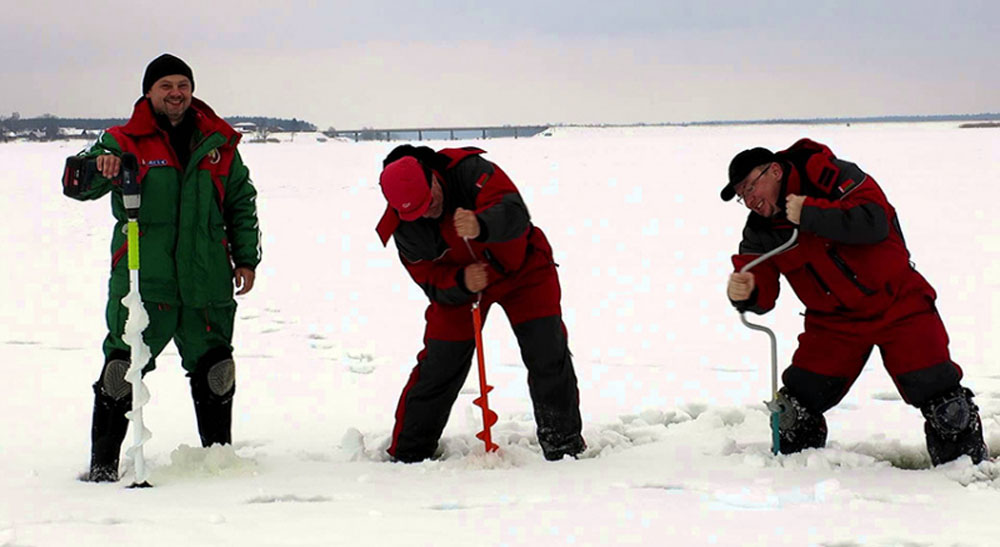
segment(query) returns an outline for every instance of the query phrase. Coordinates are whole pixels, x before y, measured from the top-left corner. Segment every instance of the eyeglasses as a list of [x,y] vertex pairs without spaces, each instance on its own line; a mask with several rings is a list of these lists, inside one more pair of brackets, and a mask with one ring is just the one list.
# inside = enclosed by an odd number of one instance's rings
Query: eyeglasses
[[742,190],[737,192],[737,202],[743,205],[745,196],[752,194],[755,189],[756,184],[763,175],[768,172],[773,165],[773,161],[764,169],[751,181],[745,184]]

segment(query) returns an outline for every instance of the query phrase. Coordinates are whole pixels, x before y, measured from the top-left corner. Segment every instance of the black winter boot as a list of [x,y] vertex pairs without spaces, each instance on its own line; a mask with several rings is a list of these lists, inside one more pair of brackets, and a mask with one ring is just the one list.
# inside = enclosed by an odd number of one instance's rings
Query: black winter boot
[[543,442],[542,437],[539,438],[545,459],[549,461],[557,461],[562,460],[565,456],[569,456],[575,459],[586,449],[586,444],[581,435],[576,435],[561,442],[552,443],[551,437]]
[[199,433],[203,447],[208,447],[214,444],[231,444],[232,403],[235,391],[235,365],[230,353],[226,351],[211,351],[199,362],[195,371],[189,374]]
[[124,375],[129,366],[129,362],[121,359],[112,359],[104,367],[101,377],[93,386],[95,397],[92,422],[91,437],[92,442],[90,470],[85,480],[95,482],[113,482],[119,479],[118,471],[121,446],[127,432],[128,421],[124,414],[131,409],[131,386],[124,381]]
[[808,448],[821,448],[825,447],[828,431],[825,419],[822,414],[811,411],[806,408],[793,396],[788,392],[787,388],[781,388],[777,395],[777,402],[781,409],[779,413],[779,449],[782,454],[789,454],[796,453]]
[[968,454],[975,465],[989,457],[987,446],[984,441],[981,422],[977,407],[972,401],[974,395],[969,389],[961,387],[929,401],[920,407],[926,421],[924,426],[928,451],[934,466],[951,461]]

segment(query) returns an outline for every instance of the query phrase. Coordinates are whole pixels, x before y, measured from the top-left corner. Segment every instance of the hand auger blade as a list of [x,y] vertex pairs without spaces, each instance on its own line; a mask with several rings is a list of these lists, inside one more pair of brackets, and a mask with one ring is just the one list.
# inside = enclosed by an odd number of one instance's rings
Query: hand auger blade
[[489,386],[486,382],[482,335],[482,320],[478,301],[472,304],[472,309],[475,331],[480,390],[481,395],[473,401],[474,405],[482,408],[483,430],[476,434],[476,438],[483,441],[486,453],[498,450],[499,446],[493,443],[491,436],[491,427],[498,422],[498,415],[488,408],[488,393],[493,390],[493,386]]
[[121,192],[128,220],[127,227],[127,236],[129,280],[129,291],[121,302],[129,311],[122,338],[130,347],[131,362],[124,379],[131,384],[132,398],[131,410],[125,416],[131,421],[133,432],[133,445],[126,450],[126,456],[133,460],[135,467],[135,480],[129,488],[144,488],[153,486],[147,481],[148,474],[142,446],[152,437],[150,430],[145,427],[143,417],[143,408],[149,400],[149,392],[142,380],[142,371],[150,359],[150,351],[143,338],[143,333],[149,323],[149,318],[144,306],[139,288],[139,210],[141,206],[141,188],[138,181],[139,164],[135,154],[125,153],[121,159]]
[[[777,383],[777,342],[776,337],[772,330],[765,326],[751,323],[745,319],[745,312],[740,312],[740,318],[742,323],[749,328],[763,332],[769,336],[771,345],[771,376],[772,400],[764,403],[770,412],[770,425],[772,433],[772,444],[771,448],[772,454],[776,455],[780,453],[780,439],[779,428],[780,414],[783,410],[777,399],[778,388]],[[790,238],[780,246],[762,255],[741,268],[740,273],[746,272],[757,265],[786,250],[793,246],[798,237],[799,229],[794,229]]]

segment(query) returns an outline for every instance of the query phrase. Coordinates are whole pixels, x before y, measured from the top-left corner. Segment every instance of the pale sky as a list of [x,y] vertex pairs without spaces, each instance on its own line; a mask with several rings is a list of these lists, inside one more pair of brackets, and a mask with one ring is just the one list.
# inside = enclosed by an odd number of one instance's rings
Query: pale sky
[[957,114],[1000,112],[1000,2],[993,0],[886,0],[817,2],[712,0],[680,2],[666,0],[570,1],[518,0],[471,2],[432,0],[398,1],[190,0],[158,1],[0,0],[0,115],[87,117],[127,117],[140,93],[144,66],[163,51],[182,57],[193,68],[197,95],[222,115],[261,115],[304,119],[322,128],[397,127],[444,125],[672,122],[807,117]]

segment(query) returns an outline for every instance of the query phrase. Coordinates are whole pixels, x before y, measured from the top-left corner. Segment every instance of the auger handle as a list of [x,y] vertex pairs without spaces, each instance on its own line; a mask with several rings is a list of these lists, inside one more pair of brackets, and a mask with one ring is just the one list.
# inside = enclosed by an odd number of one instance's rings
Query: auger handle
[[[770,338],[771,360],[771,379],[772,397],[771,401],[765,403],[771,412],[770,421],[772,432],[772,453],[776,455],[780,452],[779,418],[778,414],[780,410],[777,400],[778,387],[777,382],[778,370],[777,359],[777,341],[774,332],[766,326],[750,323],[745,316],[745,312],[741,310],[740,315],[741,322],[746,326],[751,329],[763,332]],[[797,239],[799,229],[795,228],[789,240],[778,247],[760,256],[742,267],[739,273],[745,273],[752,268],[778,254],[782,253],[793,245]]]

